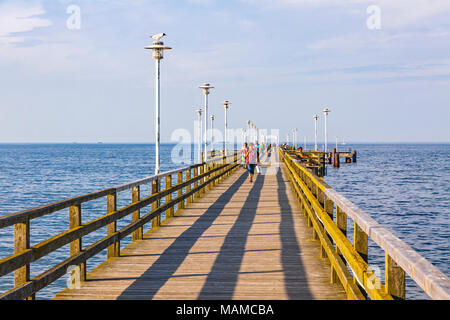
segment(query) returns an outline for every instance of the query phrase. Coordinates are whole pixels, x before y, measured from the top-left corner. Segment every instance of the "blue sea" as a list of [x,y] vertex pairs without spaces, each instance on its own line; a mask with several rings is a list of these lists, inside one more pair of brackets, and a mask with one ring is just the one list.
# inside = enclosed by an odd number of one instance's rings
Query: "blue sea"
[[[450,245],[450,200],[449,196],[450,180],[450,144],[346,144],[338,147],[343,151],[351,148],[358,151],[358,162],[350,164],[341,163],[340,169],[328,168],[327,183],[344,195],[420,253],[443,272],[449,276]],[[149,176],[154,173],[154,144],[77,144],[0,144],[0,216],[42,205],[69,197],[87,193]],[[66,209],[59,212],[31,221],[31,246],[68,229],[68,213]],[[32,264],[30,277],[34,277],[67,258],[69,248],[65,246]],[[106,212],[106,199],[99,199],[84,205],[82,215],[85,222],[99,217]],[[369,245],[369,264],[384,280],[384,253],[373,243]],[[0,229],[0,259],[13,253],[13,227]],[[173,144],[162,144],[161,149],[161,171],[171,170],[186,165],[172,162]],[[37,299],[49,299],[67,286],[65,276],[37,294]],[[407,299],[428,299],[425,293],[407,278]],[[106,227],[83,238],[83,246],[87,246],[106,235]],[[13,287],[13,278],[11,274],[0,278],[0,293]],[[88,260],[88,272],[105,260],[106,252],[102,253]],[[118,206],[130,204],[131,192],[119,193]],[[130,218],[124,218],[118,224],[119,228],[130,222]],[[143,195],[149,194],[151,190],[143,188]],[[127,240],[121,242],[122,248],[128,244]],[[349,235],[353,226],[349,222]],[[192,155],[196,154],[192,148]]]

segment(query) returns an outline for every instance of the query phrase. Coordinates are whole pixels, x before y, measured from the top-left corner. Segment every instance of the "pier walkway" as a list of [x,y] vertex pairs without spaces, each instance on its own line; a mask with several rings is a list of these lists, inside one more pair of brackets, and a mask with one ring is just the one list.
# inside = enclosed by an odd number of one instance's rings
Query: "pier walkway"
[[[271,156],[262,160],[262,171],[253,183],[249,182],[246,171],[239,166],[237,153],[218,152],[207,161],[131,182],[0,217],[0,229],[13,227],[14,253],[0,260],[0,277],[14,273],[14,287],[0,294],[0,300],[36,299],[36,293],[64,276],[68,281],[68,288],[58,293],[53,299],[208,299],[235,300],[332,299],[383,300],[406,299],[406,275],[428,294],[429,298],[450,300],[450,279],[413,249],[349,200],[325,183],[323,176],[326,172],[324,153],[298,151],[290,147],[274,149]],[[68,219],[68,230],[57,230],[45,240],[31,241],[30,229],[35,220],[52,214],[59,220]],[[64,247],[68,249],[64,260],[32,278],[33,263]],[[385,253],[384,282],[378,270],[369,266],[369,239]],[[96,200],[105,201],[106,211],[89,222],[82,219],[84,210],[89,210],[89,204]],[[86,265],[89,259],[107,250],[106,260],[86,275]],[[98,232],[99,237],[89,242],[87,235]],[[132,240],[128,246],[120,246],[124,238]],[[118,207],[118,197],[125,201],[125,206]]]
[[80,289],[67,289],[57,295],[55,299],[256,299],[346,299],[345,290],[338,284],[330,284],[330,265],[320,255],[320,245],[312,240],[312,229],[307,227],[306,219],[300,213],[299,205],[288,183],[286,175],[279,169],[277,175],[258,175],[255,183],[250,183],[244,170],[240,169],[159,228],[144,235],[143,239],[135,242],[121,251],[120,257],[111,258],[90,273]]

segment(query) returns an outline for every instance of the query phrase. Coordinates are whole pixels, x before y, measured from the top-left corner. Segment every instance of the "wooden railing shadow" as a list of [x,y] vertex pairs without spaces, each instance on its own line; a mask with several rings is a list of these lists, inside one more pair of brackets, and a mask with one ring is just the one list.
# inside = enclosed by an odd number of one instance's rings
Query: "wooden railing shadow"
[[246,242],[256,214],[256,207],[254,208],[255,203],[258,203],[264,182],[264,175],[258,175],[253,184],[235,222],[225,238],[224,242],[209,273],[197,299],[210,299],[211,293],[217,299],[232,300],[237,283],[240,269],[245,252]]
[[281,170],[278,170],[276,176],[278,184],[278,199],[281,210],[281,222],[279,227],[282,246],[281,257],[285,280],[285,289],[289,299],[311,300],[313,297],[308,287],[307,275],[302,262],[300,248],[297,239],[294,224],[293,212],[288,199],[286,191],[287,186],[284,182]]
[[[136,291],[139,291],[139,296],[143,299],[152,299],[161,288],[172,278],[174,274],[181,265],[188,255],[190,250],[203,234],[214,222],[221,213],[226,205],[237,191],[246,178],[246,174],[242,174],[206,211],[206,212],[201,216],[171,244],[149,268],[138,278],[119,295],[118,300],[136,299]],[[152,277],[151,286],[147,286],[149,277]]]

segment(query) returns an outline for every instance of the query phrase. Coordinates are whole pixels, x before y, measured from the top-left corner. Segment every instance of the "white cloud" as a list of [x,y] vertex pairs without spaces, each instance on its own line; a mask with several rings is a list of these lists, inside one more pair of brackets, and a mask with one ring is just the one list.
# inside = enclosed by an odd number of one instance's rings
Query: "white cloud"
[[50,26],[53,24],[50,20],[38,17],[46,13],[41,4],[37,2],[12,1],[8,1],[0,4],[0,44],[10,44],[24,41],[24,37],[19,37],[14,34],[18,33],[31,31],[37,28]]
[[370,5],[377,5],[381,8],[384,27],[401,27],[419,23],[434,16],[441,14],[450,13],[450,0],[279,0],[275,1],[271,0],[240,0],[247,3],[273,8],[296,8],[300,9],[313,7],[318,8],[322,7],[325,8],[333,7],[348,8],[351,13],[366,14],[365,10],[360,12],[353,9],[356,7],[367,7]]

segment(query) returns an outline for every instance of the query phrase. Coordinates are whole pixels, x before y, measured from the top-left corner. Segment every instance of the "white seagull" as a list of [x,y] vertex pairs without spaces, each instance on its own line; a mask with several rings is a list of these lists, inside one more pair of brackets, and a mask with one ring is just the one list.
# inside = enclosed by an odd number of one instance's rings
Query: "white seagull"
[[157,41],[160,41],[161,38],[167,35],[164,33],[159,33],[161,34],[157,34],[150,37],[151,38]]

